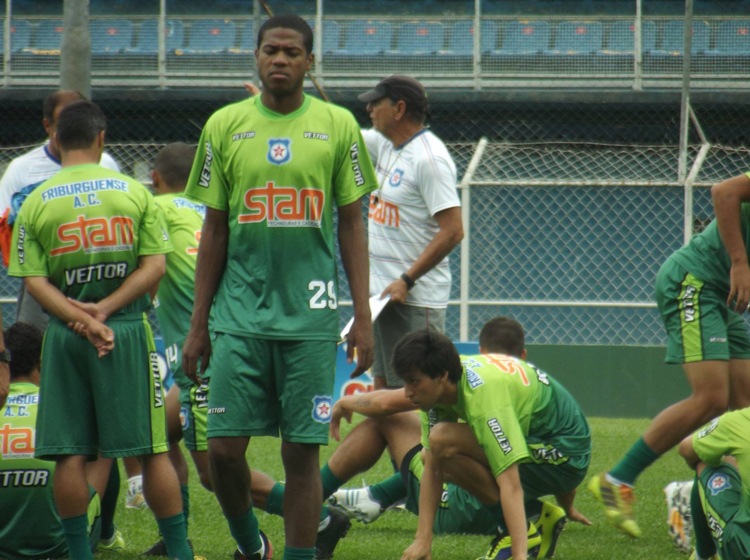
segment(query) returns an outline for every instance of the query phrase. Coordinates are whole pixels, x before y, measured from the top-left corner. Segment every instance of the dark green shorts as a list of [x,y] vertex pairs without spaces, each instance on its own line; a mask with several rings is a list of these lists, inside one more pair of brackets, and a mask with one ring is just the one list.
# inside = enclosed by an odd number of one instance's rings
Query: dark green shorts
[[210,378],[205,378],[200,387],[193,384],[188,388],[180,388],[180,418],[185,446],[191,451],[207,451],[207,438],[206,433],[207,425],[209,386]]
[[655,285],[655,298],[667,332],[667,345],[666,362],[678,364],[712,360],[750,359],[750,341],[742,317],[728,308],[726,304],[727,295],[714,289],[689,273],[670,257],[659,270]]
[[115,333],[115,349],[103,358],[98,358],[96,350],[86,339],[79,337],[56,319],[52,319],[44,337],[38,419],[36,458],[50,458],[59,455],[87,455],[93,457],[99,452],[105,457],[140,456],[168,451],[166,424],[165,394],[161,386],[157,355],[151,330],[143,313],[108,320],[107,324]]
[[264,340],[221,333],[217,333],[214,340],[210,365],[211,388],[209,402],[207,437],[260,436],[280,436],[286,441],[300,443],[327,444],[335,370],[336,343],[331,341],[298,341]]
[[722,559],[726,560],[744,558],[750,558],[750,536],[745,529],[735,524],[733,520],[740,507],[742,492],[742,483],[738,471],[731,465],[724,463],[717,467],[706,467],[702,472],[698,481],[702,507],[705,514],[708,526]]

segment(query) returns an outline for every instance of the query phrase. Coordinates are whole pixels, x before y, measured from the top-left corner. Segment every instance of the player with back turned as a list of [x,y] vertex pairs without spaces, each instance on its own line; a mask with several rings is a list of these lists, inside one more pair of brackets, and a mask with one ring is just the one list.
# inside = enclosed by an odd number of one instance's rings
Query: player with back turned
[[[373,339],[368,297],[368,261],[361,199],[378,185],[356,121],[349,112],[303,94],[304,77],[313,62],[311,28],[296,15],[270,17],[259,30],[256,57],[263,93],[221,109],[210,118],[202,133],[186,194],[207,206],[197,261],[194,311],[183,351],[184,372],[198,384],[197,363],[211,374],[207,436],[212,485],[237,544],[236,558],[266,559],[272,554],[270,544],[260,530],[252,508],[249,467],[244,456],[251,436],[282,435],[281,453],[285,468],[286,490],[284,494],[285,560],[308,559],[314,556],[322,499],[318,445],[327,444],[338,333],[338,304],[333,212],[337,205],[339,245],[353,300],[354,323],[347,339],[350,360],[356,347],[358,375],[373,363]],[[208,318],[214,304],[213,337],[209,336]]]
[[[168,459],[164,402],[158,372],[154,368],[155,345],[145,314],[150,305],[148,294],[164,273],[166,253],[173,250],[151,195],[139,182],[98,165],[104,143],[106,120],[100,109],[88,100],[70,104],[59,114],[57,136],[61,151],[63,169],[31,193],[22,206],[14,230],[9,274],[23,277],[28,291],[52,317],[45,335],[35,456],[56,461],[53,490],[71,560],[90,559],[87,514],[89,494],[85,476],[87,460],[99,453],[104,457],[138,456],[144,472],[146,497],[156,517],[171,558],[190,560],[194,557],[187,544],[178,481]],[[76,407],[70,407],[70,395],[75,395]]]

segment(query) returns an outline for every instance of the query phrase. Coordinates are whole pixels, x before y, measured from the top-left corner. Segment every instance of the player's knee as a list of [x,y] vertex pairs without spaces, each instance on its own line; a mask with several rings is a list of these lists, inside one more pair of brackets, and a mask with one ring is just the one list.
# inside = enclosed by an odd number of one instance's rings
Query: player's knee
[[698,399],[700,404],[700,409],[702,413],[702,421],[706,422],[723,414],[728,410],[730,400],[728,392],[722,391],[714,391],[702,395],[698,395]]
[[213,487],[208,469],[206,469],[198,472],[201,485],[208,491],[213,492]]
[[431,429],[429,437],[429,446],[433,454],[439,461],[443,461],[449,459],[457,454],[458,450],[456,443],[451,430],[447,423],[439,423]]
[[240,447],[232,445],[225,441],[222,441],[223,438],[215,438],[209,441],[208,456],[211,469],[218,472],[226,469],[230,469],[238,465],[246,464],[244,449]]

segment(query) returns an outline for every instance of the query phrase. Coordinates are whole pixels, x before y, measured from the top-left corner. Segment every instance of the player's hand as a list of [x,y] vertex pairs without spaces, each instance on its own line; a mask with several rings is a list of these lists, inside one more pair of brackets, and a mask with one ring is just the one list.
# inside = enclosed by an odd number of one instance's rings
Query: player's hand
[[114,334],[112,330],[103,323],[96,320],[91,320],[85,329],[85,336],[88,340],[96,349],[99,358],[102,358],[114,349]]
[[79,309],[85,312],[93,318],[99,322],[103,323],[108,319],[108,315],[103,312],[96,303],[85,303],[68,297],[68,301],[73,305]]
[[416,538],[415,541],[406,549],[401,558],[401,560],[431,560],[431,542],[429,543]]
[[406,300],[408,291],[406,283],[400,278],[395,280],[385,288],[381,295],[381,300],[389,294],[391,298],[391,302],[396,303],[404,303]]
[[[195,384],[200,386],[202,382],[201,375],[203,375],[208,367],[211,353],[211,343],[209,334],[207,328],[197,328],[191,327],[185,340],[182,351],[183,355],[182,364],[183,370],[187,377]],[[198,362],[200,359],[200,376],[198,373]]]
[[339,399],[332,407],[329,431],[330,436],[336,441],[340,441],[340,425],[342,418],[351,424],[353,412],[347,409],[342,403],[343,399]]
[[372,323],[369,317],[363,320],[356,317],[349,332],[346,337],[347,349],[347,361],[350,365],[355,359],[355,348],[356,350],[356,366],[349,378],[355,378],[366,372],[371,366],[374,360],[374,337]]
[[590,526],[591,522],[582,514],[574,507],[571,506],[567,511],[566,509],[566,515],[567,519],[571,521],[580,523],[584,525]]
[[243,85],[246,90],[250,96],[254,96],[260,94],[260,92],[259,88],[252,83],[250,82],[245,82]]
[[748,304],[750,300],[750,268],[746,262],[742,264],[733,264],[730,270],[730,290],[727,301],[727,306],[736,312],[741,314],[748,308]]

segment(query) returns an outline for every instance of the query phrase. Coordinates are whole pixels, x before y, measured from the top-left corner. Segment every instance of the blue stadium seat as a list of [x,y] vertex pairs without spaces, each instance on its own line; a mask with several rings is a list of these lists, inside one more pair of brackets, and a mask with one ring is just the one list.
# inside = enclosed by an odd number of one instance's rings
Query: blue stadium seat
[[[340,41],[341,33],[339,23],[334,20],[323,20],[323,31],[322,36],[323,42],[322,46],[324,55],[338,49],[340,45]],[[315,32],[315,20],[306,20],[311,29]]]
[[236,37],[236,29],[234,21],[227,19],[207,19],[193,22],[190,31],[188,42],[185,48],[176,50],[174,54],[203,55],[213,55],[226,53],[231,48],[235,47]]
[[132,46],[133,36],[133,24],[130,20],[120,19],[108,19],[104,20],[90,20],[91,46],[91,51],[92,55],[109,55],[118,54]]
[[[26,20],[19,20],[11,20],[11,53],[15,53],[28,48],[31,43],[31,24]],[[0,25],[0,53],[4,53],[4,25]]]
[[[158,20],[149,20],[140,24],[135,45],[125,49],[125,53],[131,55],[143,55],[152,56],[158,54]],[[184,27],[182,21],[169,19],[165,23],[165,47],[166,53],[171,53],[183,46],[184,42]]]
[[[684,28],[684,22],[681,20],[673,20],[667,22],[664,26],[661,40],[656,49],[651,52],[651,56],[660,57],[682,56],[684,42],[683,38]],[[691,44],[691,54],[701,54],[709,48],[711,31],[707,21],[699,20],[694,20],[692,26],[693,32]]]
[[391,49],[393,31],[391,23],[387,21],[371,20],[354,20],[347,25],[346,36],[343,48],[334,51],[335,55],[352,56],[369,56],[378,55],[386,51]]
[[549,22],[543,21],[526,21],[520,20],[509,22],[505,28],[503,38],[500,49],[493,51],[493,57],[499,57],[534,56],[549,48],[551,34]]
[[231,47],[228,49],[228,53],[234,55],[241,55],[245,56],[254,55],[257,43],[254,28],[254,20],[247,20],[242,27],[240,41],[236,47]]
[[434,22],[416,21],[418,22],[407,22],[400,25],[397,36],[396,44],[394,49],[387,52],[388,56],[407,57],[420,57],[433,56],[439,51],[444,50],[445,31],[442,23]]
[[705,54],[709,56],[720,56],[724,55],[743,56],[750,55],[750,21],[746,20],[721,21],[717,29],[715,44],[715,49],[707,50]]
[[[474,22],[470,20],[464,20],[454,23],[449,32],[448,43],[448,48],[440,53],[442,56],[467,62],[473,61],[474,39]],[[483,20],[481,23],[480,54],[488,53],[497,49],[497,26],[495,22],[490,20]]]
[[[599,61],[606,69],[619,70],[632,69],[634,64],[635,44],[635,24],[630,21],[616,21],[610,27],[605,47],[595,54],[599,57]],[[641,53],[648,53],[656,47],[656,26],[654,21],[642,21],[641,36]]]
[[553,48],[546,51],[544,54],[550,56],[581,56],[590,55],[598,51],[602,50],[603,42],[603,27],[600,21],[582,21],[578,22],[564,21],[559,24],[556,37]]
[[26,50],[29,52],[38,55],[59,55],[60,51],[63,32],[63,22],[60,20],[44,20],[39,23],[36,30],[36,37],[32,48]]

